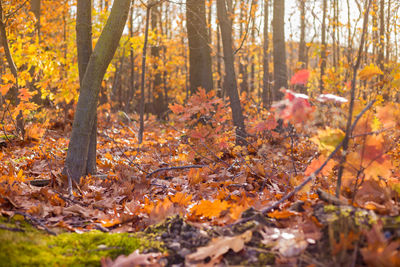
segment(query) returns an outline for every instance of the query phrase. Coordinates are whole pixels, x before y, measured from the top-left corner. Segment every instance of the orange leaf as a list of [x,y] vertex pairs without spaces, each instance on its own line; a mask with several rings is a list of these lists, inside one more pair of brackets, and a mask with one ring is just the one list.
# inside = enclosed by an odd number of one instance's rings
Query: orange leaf
[[31,92],[29,92],[27,88],[22,88],[20,89],[19,90],[19,97],[22,101],[26,101],[27,102],[31,99],[34,94]]
[[[326,158],[323,154],[316,159],[315,158],[307,168],[304,174],[305,176],[309,176],[310,175],[316,170],[325,162]],[[332,170],[335,165],[335,163],[331,158],[331,161],[330,159],[325,167],[324,167],[320,173],[325,176],[328,176]]]
[[192,210],[193,213],[198,216],[203,216],[210,219],[214,217],[218,217],[222,211],[226,210],[228,209],[230,205],[226,201],[216,200],[212,201],[208,200],[201,200],[200,203],[193,207]]
[[179,192],[172,196],[170,196],[171,203],[172,202],[182,206],[186,206],[190,204],[191,203],[192,195],[190,195],[180,192]]
[[300,213],[292,211],[286,210],[282,211],[276,210],[275,211],[268,213],[268,216],[272,218],[279,219],[286,219],[292,216],[299,215]]
[[175,114],[183,113],[184,111],[184,107],[181,105],[176,103],[174,104],[170,104],[169,107],[171,111]]
[[1,85],[0,88],[0,93],[4,96],[6,95],[9,90],[13,85],[14,84],[12,84],[8,83],[10,84]]

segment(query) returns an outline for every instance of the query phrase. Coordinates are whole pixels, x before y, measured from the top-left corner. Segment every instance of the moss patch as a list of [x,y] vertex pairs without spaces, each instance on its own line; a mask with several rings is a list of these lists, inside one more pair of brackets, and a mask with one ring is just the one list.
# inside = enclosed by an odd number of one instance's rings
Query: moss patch
[[127,255],[137,249],[142,251],[151,248],[151,250],[161,250],[162,246],[161,242],[150,241],[144,236],[124,233],[118,234],[103,233],[98,231],[94,231],[82,234],[72,233],[63,233],[56,236],[50,236],[45,233],[34,228],[27,223],[21,220],[8,220],[0,217],[0,225],[7,228],[18,228],[25,232],[17,232],[0,229],[0,266],[100,266],[100,262],[101,258],[106,257],[115,258],[119,255],[123,254]]

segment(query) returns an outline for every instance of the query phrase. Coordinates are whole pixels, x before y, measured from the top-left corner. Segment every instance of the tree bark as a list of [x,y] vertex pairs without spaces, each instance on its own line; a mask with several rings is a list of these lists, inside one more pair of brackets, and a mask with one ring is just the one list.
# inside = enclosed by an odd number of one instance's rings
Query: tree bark
[[274,74],[274,84],[273,97],[274,101],[281,100],[284,94],[279,90],[282,88],[287,88],[288,83],[287,82],[288,78],[287,77],[286,51],[285,35],[284,28],[285,0],[274,0],[273,21],[273,40]]
[[326,62],[327,59],[326,54],[326,22],[327,4],[327,0],[323,0],[323,15],[322,19],[321,36],[321,56],[320,75],[320,92],[322,93],[324,90],[324,85],[323,78],[325,74]]
[[8,39],[7,37],[5,25],[3,19],[3,14],[2,1],[0,0],[0,37],[2,45],[4,49],[4,51],[10,70],[12,74],[16,80],[17,82],[18,74],[17,68],[16,66],[13,59],[11,52],[9,48]]
[[[80,83],[81,87],[83,80],[90,57],[92,53],[92,22],[91,18],[92,2],[91,0],[78,0],[77,3],[76,35],[77,48],[78,60],[78,66]],[[86,168],[85,175],[90,174],[94,174],[96,171],[96,157],[97,135],[97,114],[92,128],[90,141],[88,153],[87,158],[87,164]]]
[[205,8],[205,0],[187,0],[186,4],[187,27],[189,50],[189,65],[190,85],[190,89],[192,93],[197,91],[199,87],[204,88],[207,92],[213,89],[213,80],[211,66],[211,55],[210,40],[207,27]]
[[[154,97],[153,106],[155,112],[158,118],[162,118],[166,110],[165,106],[164,95],[162,85],[162,76],[157,63],[160,57],[161,48],[156,40],[156,44],[151,47],[151,55],[155,63],[153,65],[154,73],[153,88],[152,92]],[[151,26],[152,30],[157,36],[159,32],[158,27],[158,22],[161,18],[157,5],[151,9]]]
[[[239,77],[240,85],[239,83],[240,91],[249,93],[247,65],[248,67],[247,56],[248,55],[247,51],[243,51],[239,53]],[[247,36],[247,32],[248,28],[247,29],[243,27],[244,25],[243,21],[247,21],[246,15],[245,13],[247,9],[247,5],[244,0],[240,0],[239,22],[239,39],[243,42],[245,42],[244,38],[248,37]]]
[[262,99],[264,108],[269,107],[271,100],[269,73],[270,72],[269,67],[269,0],[265,0],[264,3],[264,35],[263,68],[263,86]]
[[31,10],[34,14],[36,18],[36,31],[39,44],[41,41],[41,36],[40,32],[41,24],[40,25],[41,17],[41,0],[31,0]]
[[[133,97],[135,93],[134,85],[135,83],[135,73],[134,64],[135,58],[134,51],[132,46],[130,46],[130,76],[129,89],[128,94],[126,98],[125,108],[127,112],[130,112],[131,110],[130,102]],[[134,2],[132,2],[131,9],[130,8],[129,23],[128,25],[129,29],[129,37],[132,39],[134,35],[133,32],[133,6]]]
[[118,46],[127,18],[131,2],[131,0],[115,0],[112,7],[110,15],[97,43],[93,52],[90,57],[82,83],[74,119],[72,132],[69,144],[68,152],[65,164],[66,175],[78,183],[80,178],[86,174],[88,163],[88,155],[92,133],[93,126],[95,125],[98,99],[101,84],[108,66],[112,59]]
[[143,140],[144,130],[144,124],[145,102],[145,87],[146,69],[147,51],[148,35],[151,6],[147,6],[146,11],[145,33],[145,37],[143,46],[142,57],[141,88],[140,110],[140,116],[139,123],[140,123],[138,135],[138,140],[139,144],[141,144]]
[[246,134],[243,115],[240,101],[237,86],[236,76],[234,66],[233,46],[232,37],[232,23],[228,15],[227,11],[226,0],[217,0],[217,14],[220,26],[221,31],[222,43],[224,54],[225,72],[224,85],[224,89],[227,93],[230,101],[230,105],[232,112],[233,123],[236,128],[236,142],[239,144],[244,144]]
[[305,3],[306,5],[306,0],[299,0],[300,4],[300,33],[299,52],[299,57],[298,61],[302,64],[301,65],[303,69],[306,65],[306,59],[307,61],[306,52],[305,31],[306,27],[305,18],[306,14]]
[[[379,17],[380,23],[380,30],[379,34],[380,36],[379,40],[379,44],[378,61],[378,65],[383,72],[384,70],[384,63],[385,37],[385,2],[384,0],[380,0],[380,5],[379,9],[380,13]],[[383,76],[381,76],[381,81],[383,78]]]

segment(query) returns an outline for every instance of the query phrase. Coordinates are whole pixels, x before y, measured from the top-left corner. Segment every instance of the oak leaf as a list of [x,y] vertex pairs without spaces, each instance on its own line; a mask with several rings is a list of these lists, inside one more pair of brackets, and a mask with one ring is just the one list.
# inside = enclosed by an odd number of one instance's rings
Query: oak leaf
[[231,237],[219,237],[212,240],[209,245],[204,247],[198,248],[196,252],[186,256],[185,260],[187,264],[195,264],[200,262],[206,259],[210,259],[211,262],[217,259],[227,253],[230,249],[237,253],[238,252],[244,249],[246,243],[250,241],[253,233],[249,230],[244,233],[240,235]]

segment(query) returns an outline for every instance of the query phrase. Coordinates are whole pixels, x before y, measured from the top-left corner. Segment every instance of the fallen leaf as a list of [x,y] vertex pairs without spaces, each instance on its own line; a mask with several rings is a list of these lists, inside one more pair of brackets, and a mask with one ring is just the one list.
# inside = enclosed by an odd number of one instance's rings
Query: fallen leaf
[[240,251],[244,248],[245,244],[250,241],[253,233],[249,230],[242,234],[237,236],[229,237],[221,237],[213,239],[208,246],[198,248],[196,252],[186,256],[185,261],[188,264],[192,264],[200,262],[208,258],[213,261],[222,256],[226,253],[231,249],[236,253]]
[[104,259],[104,257],[101,261],[101,266],[104,267],[122,267],[143,266],[152,266],[154,267],[161,266],[157,261],[161,256],[163,254],[159,253],[154,253],[140,254],[138,250],[135,250],[134,252],[127,256],[123,255],[121,255],[114,260],[116,261],[113,261],[109,258]]

